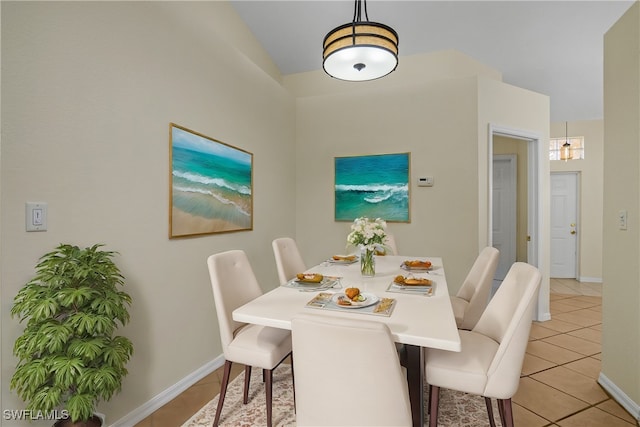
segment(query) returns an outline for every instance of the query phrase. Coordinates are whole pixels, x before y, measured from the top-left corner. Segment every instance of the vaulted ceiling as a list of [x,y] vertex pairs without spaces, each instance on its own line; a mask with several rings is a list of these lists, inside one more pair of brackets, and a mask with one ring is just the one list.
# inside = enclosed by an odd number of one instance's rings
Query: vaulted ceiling
[[[400,66],[402,66],[402,56],[451,49],[459,50],[477,60],[502,72],[503,82],[551,96],[551,121],[565,121],[599,119],[603,118],[603,35],[632,6],[633,0],[581,1],[481,1],[372,0],[367,3],[369,20],[383,23],[395,29],[399,33]],[[264,47],[284,75],[322,69],[322,41],[327,32],[337,26],[352,21],[355,3],[350,0],[301,0],[293,1],[273,0],[239,1],[230,2]]]

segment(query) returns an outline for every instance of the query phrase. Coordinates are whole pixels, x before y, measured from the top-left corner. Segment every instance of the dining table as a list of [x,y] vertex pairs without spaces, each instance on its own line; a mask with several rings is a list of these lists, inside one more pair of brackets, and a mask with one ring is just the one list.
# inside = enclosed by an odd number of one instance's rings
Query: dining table
[[[301,273],[322,275],[322,283],[311,283],[295,278],[260,296],[233,311],[232,316],[235,321],[290,330],[292,317],[313,311],[320,315],[344,318],[363,318],[381,322],[387,325],[396,343],[402,344],[412,412],[413,425],[422,427],[424,422],[424,369],[423,348],[433,348],[457,352],[461,351],[461,342],[450,301],[443,262],[440,257],[422,256],[386,256],[375,256],[375,275],[371,277],[361,275],[360,263],[355,257],[333,256]],[[366,299],[361,305],[341,306],[336,299],[343,297],[346,288],[357,288]],[[429,286],[402,286],[396,283],[398,276],[430,280]],[[408,261],[429,261],[432,265],[428,268],[411,269]]]

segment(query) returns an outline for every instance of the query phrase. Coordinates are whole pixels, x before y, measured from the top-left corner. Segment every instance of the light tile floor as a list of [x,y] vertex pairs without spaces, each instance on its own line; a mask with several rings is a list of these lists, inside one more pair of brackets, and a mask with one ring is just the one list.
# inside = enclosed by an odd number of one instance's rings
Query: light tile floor
[[[521,427],[628,427],[638,425],[634,418],[606,394],[597,382],[600,369],[601,339],[601,284],[583,283],[568,279],[551,279],[551,299],[550,304],[552,320],[544,322],[533,322],[518,393],[513,397],[515,425]],[[134,427],[175,427],[180,426],[218,393],[222,374],[219,369],[206,377]],[[242,367],[235,367],[234,376],[241,372]]]

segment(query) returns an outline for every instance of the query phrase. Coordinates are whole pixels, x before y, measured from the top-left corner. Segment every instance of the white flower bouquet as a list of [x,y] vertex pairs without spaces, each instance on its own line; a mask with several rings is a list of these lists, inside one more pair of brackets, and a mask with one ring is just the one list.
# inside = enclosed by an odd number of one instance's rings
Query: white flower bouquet
[[351,227],[351,231],[347,238],[348,245],[356,246],[361,248],[361,271],[364,276],[371,276],[375,275],[375,260],[373,256],[376,247],[385,246],[386,240],[386,222],[380,218],[372,219],[365,217],[361,217],[355,219]]
[[356,218],[351,226],[351,231],[347,238],[348,244],[370,250],[375,250],[376,246],[380,245],[384,246],[386,242],[386,229],[387,225],[385,221],[379,218],[373,220],[366,217],[359,217],[361,218]]

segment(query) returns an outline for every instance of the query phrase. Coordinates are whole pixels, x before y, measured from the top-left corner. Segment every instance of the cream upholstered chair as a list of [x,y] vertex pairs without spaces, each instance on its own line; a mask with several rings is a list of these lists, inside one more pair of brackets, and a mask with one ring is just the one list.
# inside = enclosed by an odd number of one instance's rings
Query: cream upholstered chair
[[248,403],[248,395],[251,367],[255,366],[263,369],[267,407],[267,424],[271,427],[272,399],[272,372],[291,352],[291,333],[286,330],[242,323],[232,320],[233,310],[261,295],[262,291],[245,253],[239,249],[210,255],[207,261],[219,325],[225,365],[219,400],[213,425],[217,426],[220,419],[230,374],[232,363],[245,364],[244,404]]
[[398,255],[398,250],[396,240],[394,235],[390,233],[387,233],[386,238],[386,242],[387,253],[390,255]]
[[475,327],[470,331],[460,329],[461,352],[454,352],[425,348],[425,368],[426,380],[429,385],[429,395],[430,427],[437,426],[439,391],[441,387],[484,396],[491,426],[495,426],[490,399],[498,399],[498,406],[503,426],[513,426],[513,419],[511,399],[518,389],[521,371],[541,279],[541,274],[538,269],[526,263],[516,262],[511,267],[500,287],[489,303]]
[[285,283],[296,276],[296,274],[301,273],[307,270],[306,266],[302,258],[297,245],[294,239],[287,237],[273,239],[272,246],[276,262],[279,279],[281,284]]
[[387,232],[385,240],[384,245],[376,245],[376,255],[398,255],[398,251],[397,247],[396,240],[393,234]]
[[410,426],[412,421],[406,374],[399,362],[393,338],[387,326],[383,323],[360,319],[335,318],[312,314],[300,314],[292,320],[293,355],[296,369],[295,385],[297,426]]
[[487,305],[499,257],[499,251],[493,247],[485,247],[480,253],[469,271],[461,287],[455,296],[451,296],[451,302],[458,328],[469,330],[473,329]]

